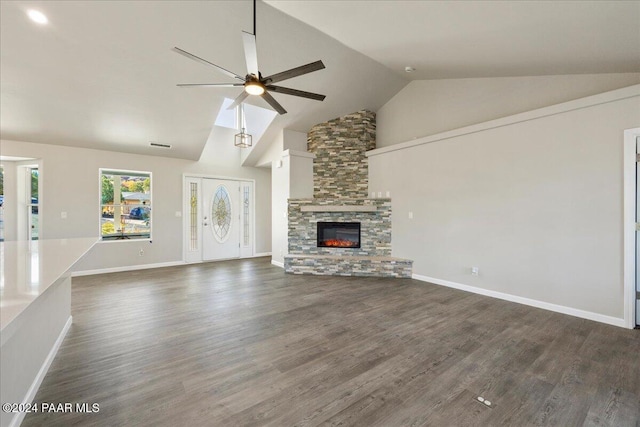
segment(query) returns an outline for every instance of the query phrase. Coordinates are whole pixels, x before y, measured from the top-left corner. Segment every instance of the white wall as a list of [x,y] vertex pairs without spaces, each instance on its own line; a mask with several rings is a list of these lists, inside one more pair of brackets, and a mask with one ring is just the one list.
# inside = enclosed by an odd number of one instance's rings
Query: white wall
[[307,134],[303,132],[294,131],[289,129],[283,129],[283,150],[289,150],[305,152],[307,151]]
[[[616,324],[623,316],[622,241],[623,131],[640,125],[640,85],[471,127],[416,141],[372,151],[369,158],[370,191],[391,191],[393,214],[393,256],[414,259],[414,274],[494,292],[506,294],[594,314],[590,317]],[[427,116],[431,110],[427,107],[414,114]],[[479,267],[479,276],[471,276],[471,266]]]
[[288,254],[288,219],[287,215],[289,198],[308,198],[313,197],[313,161],[314,155],[305,151],[286,150],[282,154],[280,159],[273,162],[272,171],[272,261],[275,265],[283,266],[284,256]]
[[640,83],[640,73],[622,74],[572,75],[435,80],[413,81],[398,93],[377,112],[377,147],[383,147],[446,131],[511,115]]
[[[137,155],[53,145],[1,140],[3,155],[31,157],[41,159],[43,168],[42,199],[40,214],[44,226],[41,232],[41,238],[65,238],[99,236],[99,168],[151,171],[153,175],[152,188],[153,222],[152,227],[153,243],[137,240],[98,243],[73,269],[79,271],[149,264],[178,262],[182,260],[182,218],[175,215],[182,211],[182,182],[184,173],[252,179],[256,180],[256,253],[267,253],[271,251],[271,178],[269,169],[245,167],[239,167],[239,153],[237,163],[219,154],[233,146],[233,129],[212,132],[215,137],[199,162],[164,157]],[[67,212],[67,219],[61,219],[61,212]],[[139,249],[144,249],[144,256],[139,257]]]
[[284,158],[281,153],[280,159],[273,161],[272,166],[272,262],[283,267],[284,259],[284,255],[288,253],[287,226],[288,228],[287,211],[287,201],[289,197],[290,176],[289,169],[289,157]]

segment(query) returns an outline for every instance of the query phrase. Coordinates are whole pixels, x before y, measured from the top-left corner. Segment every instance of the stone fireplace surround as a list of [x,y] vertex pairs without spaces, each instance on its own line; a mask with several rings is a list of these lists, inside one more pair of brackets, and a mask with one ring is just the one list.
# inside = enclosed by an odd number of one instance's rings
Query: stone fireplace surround
[[[285,272],[296,274],[391,277],[411,278],[413,260],[391,257],[391,198],[368,198],[368,164],[365,152],[375,148],[375,113],[364,110],[312,127],[307,138],[308,150],[315,155],[313,164],[314,198],[288,199],[288,255],[284,256]],[[329,222],[361,222],[361,248],[317,247],[317,225],[318,221]]]
[[[310,198],[308,199],[289,199],[288,215],[289,219],[289,255],[285,256],[285,272],[299,274],[394,277],[411,278],[413,261],[391,257],[391,199],[320,199]],[[333,222],[361,222],[361,248],[330,248],[317,246],[317,225],[318,221]]]

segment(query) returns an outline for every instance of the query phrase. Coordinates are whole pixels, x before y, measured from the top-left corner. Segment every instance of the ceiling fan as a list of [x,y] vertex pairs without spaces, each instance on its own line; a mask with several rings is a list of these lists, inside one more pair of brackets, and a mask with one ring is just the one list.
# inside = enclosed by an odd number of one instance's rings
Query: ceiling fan
[[212,66],[228,76],[240,80],[244,83],[212,83],[178,84],[179,87],[244,87],[244,90],[227,109],[232,109],[242,103],[250,95],[260,96],[280,114],[286,114],[286,110],[274,99],[269,92],[281,93],[321,101],[325,100],[325,95],[308,92],[274,85],[274,83],[320,70],[325,68],[324,63],[320,60],[269,76],[263,77],[258,68],[256,42],[256,0],[253,0],[253,34],[242,31],[244,50],[247,67],[247,74],[243,77],[226,69],[176,47],[172,49],[178,53],[206,65]]

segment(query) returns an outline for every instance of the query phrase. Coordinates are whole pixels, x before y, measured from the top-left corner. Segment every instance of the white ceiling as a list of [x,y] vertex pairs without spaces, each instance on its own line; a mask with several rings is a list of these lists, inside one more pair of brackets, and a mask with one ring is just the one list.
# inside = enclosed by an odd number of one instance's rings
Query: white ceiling
[[[198,160],[224,98],[235,98],[241,89],[177,89],[175,83],[230,82],[225,75],[170,51],[175,45],[242,75],[245,69],[240,30],[252,31],[252,12],[250,1],[0,1],[0,132],[3,139],[59,144]],[[264,76],[322,59],[327,69],[281,83],[285,86],[328,95],[324,103],[283,95],[274,95],[290,113],[276,117],[262,139],[268,142],[282,127],[304,132],[313,124],[364,108],[377,110],[411,79],[503,76],[640,71],[640,2],[472,1],[287,1],[258,2],[257,44],[260,69]],[[39,27],[25,17],[27,8],[41,9],[51,22]],[[173,145],[171,151],[148,147],[149,141]],[[407,64],[418,69],[410,75],[403,71]],[[261,99],[254,99],[254,105],[267,106]]]
[[369,2],[334,0],[315,1],[267,0],[267,3],[323,32],[402,75],[406,66],[414,67],[416,71],[409,75],[411,79],[432,79],[630,72],[640,72],[640,1],[557,1],[402,1],[398,0]]

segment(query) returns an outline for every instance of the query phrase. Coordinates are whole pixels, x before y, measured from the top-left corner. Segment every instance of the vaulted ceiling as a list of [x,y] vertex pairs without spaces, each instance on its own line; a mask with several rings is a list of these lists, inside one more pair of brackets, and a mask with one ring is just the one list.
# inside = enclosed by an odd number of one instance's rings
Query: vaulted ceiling
[[407,77],[413,79],[434,79],[635,72],[640,71],[640,1],[601,1],[558,0],[548,1],[408,1],[404,0],[365,2],[334,0],[313,1],[267,0],[267,3],[315,28],[379,62],[399,74],[405,74],[404,69],[408,65],[417,69]]
[[[175,45],[243,76],[246,70],[240,31],[252,30],[252,3],[243,1],[1,1],[0,10],[0,138],[193,159],[198,159],[212,130],[213,123],[224,98],[235,98],[241,89],[186,89],[176,87],[176,83],[225,82],[232,80],[213,69],[171,52]],[[324,103],[278,94],[274,95],[289,113],[275,118],[263,139],[268,140],[282,127],[305,132],[313,124],[364,108],[376,110],[413,79],[640,71],[640,3],[636,1],[566,2],[334,1],[278,1],[258,2],[257,29],[258,60],[262,74],[270,74],[322,59],[327,69],[286,81],[286,86],[327,95]],[[49,17],[48,25],[38,26],[26,18],[27,9],[39,9]],[[149,147],[149,141],[173,145],[170,151]],[[268,107],[261,99],[250,99],[252,104]],[[403,71],[406,65],[417,69],[409,75]]]

